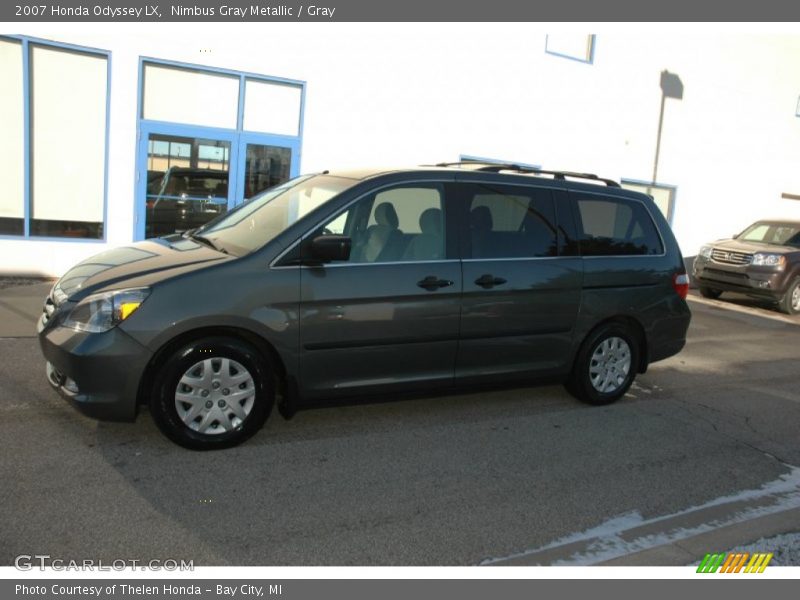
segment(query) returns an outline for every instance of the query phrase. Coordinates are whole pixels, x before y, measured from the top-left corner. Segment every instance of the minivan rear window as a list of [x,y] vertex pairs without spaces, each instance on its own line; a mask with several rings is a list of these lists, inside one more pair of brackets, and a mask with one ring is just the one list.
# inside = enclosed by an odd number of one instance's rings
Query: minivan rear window
[[663,245],[650,215],[644,206],[639,202],[618,198],[585,194],[575,195],[577,200],[577,213],[581,255],[588,256],[656,255],[663,253]]

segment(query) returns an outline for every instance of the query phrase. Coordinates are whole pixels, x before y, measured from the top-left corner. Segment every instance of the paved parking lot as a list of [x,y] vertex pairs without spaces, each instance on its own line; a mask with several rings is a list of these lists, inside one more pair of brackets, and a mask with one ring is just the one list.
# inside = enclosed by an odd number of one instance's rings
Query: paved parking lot
[[[680,542],[696,534],[727,530],[728,537],[706,539],[715,552],[783,531],[800,530],[800,477],[792,465],[800,465],[798,362],[800,355],[800,321],[763,308],[721,306],[692,299],[693,320],[688,346],[680,355],[651,367],[622,401],[609,407],[582,406],[557,385],[444,396],[305,411],[287,423],[275,414],[264,429],[244,446],[223,452],[195,454],[165,441],[145,411],[135,424],[99,423],[77,414],[50,390],[43,377],[44,365],[31,329],[38,306],[34,299],[46,286],[2,290],[0,312],[8,337],[0,338],[0,410],[4,447],[0,467],[0,564],[11,564],[18,554],[45,554],[64,559],[194,559],[196,564],[399,565],[458,565],[616,560],[625,564],[679,564],[707,541]],[[671,551],[648,555],[665,543],[678,539]]]

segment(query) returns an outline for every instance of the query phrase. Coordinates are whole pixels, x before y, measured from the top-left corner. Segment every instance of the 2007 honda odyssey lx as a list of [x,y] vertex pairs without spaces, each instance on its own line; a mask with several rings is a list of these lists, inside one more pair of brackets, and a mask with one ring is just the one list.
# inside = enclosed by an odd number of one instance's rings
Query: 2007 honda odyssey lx
[[685,299],[689,285],[679,248],[668,225],[650,198],[593,175],[521,169],[513,165],[444,165],[406,170],[350,172],[299,177],[265,192],[197,230],[107,251],[77,265],[59,280],[48,297],[38,328],[50,383],[78,409],[99,419],[133,420],[140,404],[148,404],[158,426],[174,442],[195,449],[223,448],[242,442],[260,429],[277,399],[283,416],[321,399],[412,390],[426,391],[479,382],[515,382],[540,377],[563,378],[573,396],[595,405],[618,400],[650,363],[674,355],[684,346],[690,315]]

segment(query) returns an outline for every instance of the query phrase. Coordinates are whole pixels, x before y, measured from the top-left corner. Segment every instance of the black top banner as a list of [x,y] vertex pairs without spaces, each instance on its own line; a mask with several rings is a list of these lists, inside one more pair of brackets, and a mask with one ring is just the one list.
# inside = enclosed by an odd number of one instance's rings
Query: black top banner
[[0,5],[0,20],[8,22],[138,22],[257,22],[280,21],[345,22],[514,22],[775,22],[800,21],[800,3],[783,0],[761,0],[757,3],[740,0],[493,0],[485,2],[470,0],[323,0],[313,4],[306,0],[195,0],[161,2],[157,0],[88,1],[74,0],[11,0]]

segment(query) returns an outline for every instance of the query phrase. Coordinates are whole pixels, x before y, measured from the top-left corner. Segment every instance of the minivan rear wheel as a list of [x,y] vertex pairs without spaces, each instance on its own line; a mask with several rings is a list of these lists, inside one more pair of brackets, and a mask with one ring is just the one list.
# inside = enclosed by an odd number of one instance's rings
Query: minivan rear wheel
[[274,390],[268,366],[256,350],[248,344],[235,338],[221,337],[210,337],[190,342],[178,348],[167,357],[157,375],[149,407],[156,423],[166,436],[179,445],[196,450],[206,450],[227,448],[242,443],[260,429],[270,414],[274,400]]
[[704,286],[700,286],[699,291],[702,297],[710,299],[718,299],[721,295],[722,291],[713,288],[709,288]]
[[609,323],[599,327],[587,337],[578,353],[572,372],[565,386],[570,393],[581,401],[595,405],[602,405],[614,402],[625,394],[634,380],[639,362],[639,346],[637,339],[625,325],[618,323]]

